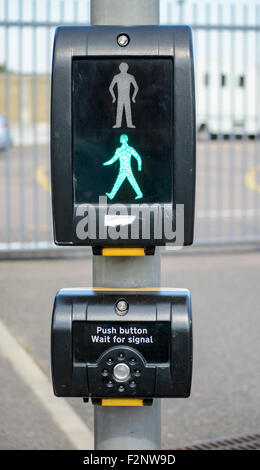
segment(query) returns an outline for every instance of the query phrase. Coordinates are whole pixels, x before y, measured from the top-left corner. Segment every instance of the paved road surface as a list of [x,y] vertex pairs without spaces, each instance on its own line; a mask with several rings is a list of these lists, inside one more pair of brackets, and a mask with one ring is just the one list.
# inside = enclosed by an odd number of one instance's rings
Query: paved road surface
[[[259,398],[260,387],[259,364],[260,351],[259,334],[260,321],[259,316],[260,294],[259,285],[260,251],[251,251],[231,253],[189,254],[188,248],[186,252],[162,257],[162,285],[172,287],[188,287],[192,294],[194,330],[194,365],[192,394],[189,399],[163,400],[163,447],[171,449],[198,441],[218,437],[259,432],[260,415]],[[15,261],[1,261],[0,278],[1,301],[0,308],[0,328],[3,323],[18,345],[48,379],[50,378],[50,330],[52,305],[55,294],[62,287],[91,286],[91,258],[84,259]],[[10,347],[3,355],[3,338],[1,338],[0,370],[1,378],[0,401],[1,405],[0,436],[0,449],[66,449],[75,448],[71,439],[72,431],[67,424],[61,426],[62,411],[50,409],[48,394],[52,395],[51,386],[48,391],[43,383],[35,384],[36,379],[28,380],[35,367],[27,366],[22,353],[16,353],[16,347]],[[77,414],[92,431],[93,428],[93,406],[83,404],[80,399],[71,399],[67,400],[73,412]],[[58,405],[60,399],[54,398]]]

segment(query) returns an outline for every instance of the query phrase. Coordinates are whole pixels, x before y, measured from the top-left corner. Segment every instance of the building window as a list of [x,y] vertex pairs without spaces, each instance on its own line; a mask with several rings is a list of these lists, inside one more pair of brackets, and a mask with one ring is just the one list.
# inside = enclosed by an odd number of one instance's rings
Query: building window
[[226,75],[222,74],[221,75],[221,87],[225,87],[227,83],[227,80]]
[[244,88],[245,86],[245,77],[246,76],[242,75],[240,77],[239,75],[238,83],[239,87],[240,87]]
[[209,74],[207,71],[204,76],[204,84],[207,88],[209,85]]

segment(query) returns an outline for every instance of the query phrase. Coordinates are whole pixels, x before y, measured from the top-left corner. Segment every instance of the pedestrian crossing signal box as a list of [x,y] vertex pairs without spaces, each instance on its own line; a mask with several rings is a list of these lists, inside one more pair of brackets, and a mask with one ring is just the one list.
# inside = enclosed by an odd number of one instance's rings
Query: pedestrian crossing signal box
[[190,393],[192,370],[192,328],[190,295],[188,290],[183,289],[123,291],[108,291],[85,289],[62,289],[56,296],[53,312],[51,340],[52,377],[55,396],[92,398],[92,400],[125,398],[138,398],[146,400],[163,397],[188,397]]
[[192,38],[190,28],[185,26],[152,26],[130,27],[110,26],[60,27],[56,29],[53,60],[51,114],[51,160],[52,194],[55,243],[59,245],[91,245],[95,247],[125,246],[148,247],[170,243],[189,245],[193,240],[195,182],[195,110]]

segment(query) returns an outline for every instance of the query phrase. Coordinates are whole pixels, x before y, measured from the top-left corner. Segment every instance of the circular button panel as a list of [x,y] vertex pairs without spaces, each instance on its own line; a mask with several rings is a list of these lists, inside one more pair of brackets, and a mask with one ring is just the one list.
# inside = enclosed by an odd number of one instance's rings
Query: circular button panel
[[142,385],[143,374],[145,370],[145,363],[139,352],[129,347],[115,347],[108,350],[101,356],[98,362],[98,365],[101,381],[98,391],[100,395],[100,391],[104,386],[104,397],[108,394],[112,396],[118,393],[122,396],[136,396],[142,390],[143,384]]

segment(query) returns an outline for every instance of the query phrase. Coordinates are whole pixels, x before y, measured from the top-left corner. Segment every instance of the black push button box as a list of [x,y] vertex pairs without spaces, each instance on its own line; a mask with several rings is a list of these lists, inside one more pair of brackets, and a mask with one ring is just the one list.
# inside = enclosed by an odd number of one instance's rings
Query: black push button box
[[[148,399],[156,397],[186,397],[190,395],[192,368],[192,328],[190,296],[186,289],[175,289],[108,291],[77,289],[62,289],[56,296],[53,313],[51,346],[52,350],[52,372],[54,392],[58,396],[102,398],[139,398]],[[125,315],[116,308],[119,302],[121,307],[126,305]]]

